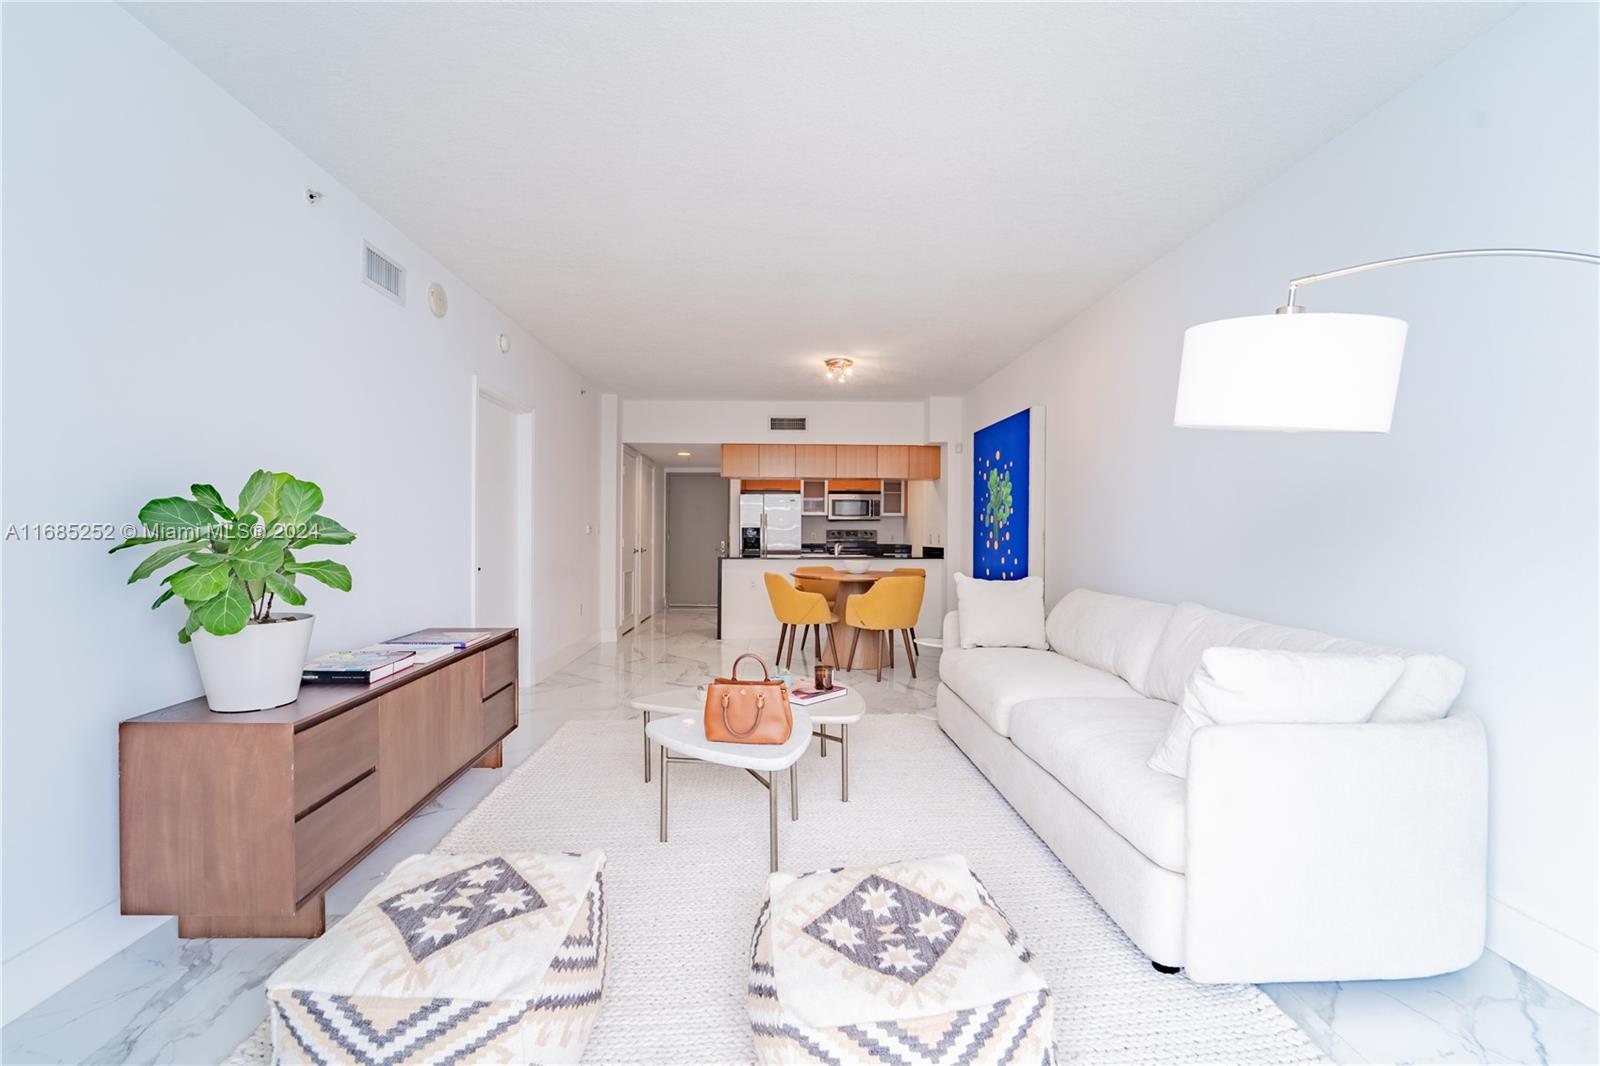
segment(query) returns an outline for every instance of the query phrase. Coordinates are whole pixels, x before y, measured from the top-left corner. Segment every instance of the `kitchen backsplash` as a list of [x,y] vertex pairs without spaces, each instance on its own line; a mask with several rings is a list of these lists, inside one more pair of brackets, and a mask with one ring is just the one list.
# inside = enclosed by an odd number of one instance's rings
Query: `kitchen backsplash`
[[826,539],[826,531],[829,526],[847,525],[851,528],[858,528],[876,531],[878,543],[888,544],[905,543],[905,519],[901,517],[884,518],[874,521],[854,521],[847,523],[831,523],[826,518],[814,517],[803,517],[802,522],[802,543],[823,543]]

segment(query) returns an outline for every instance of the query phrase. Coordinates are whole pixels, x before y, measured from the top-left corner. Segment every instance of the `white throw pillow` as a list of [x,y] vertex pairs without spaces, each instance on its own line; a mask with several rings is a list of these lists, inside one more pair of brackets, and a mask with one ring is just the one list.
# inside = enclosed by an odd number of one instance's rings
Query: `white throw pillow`
[[1167,732],[1147,763],[1152,769],[1179,777],[1186,777],[1190,745],[1195,731],[1204,726],[1235,724],[1351,724],[1365,722],[1400,677],[1405,663],[1395,655],[1374,656],[1214,647],[1203,652]]
[[1050,612],[1046,619],[1046,635],[1052,650],[1077,661],[1117,675],[1142,694],[1154,651],[1173,612],[1172,605],[1081,589],[1068,593]]
[[991,647],[1017,647],[1046,649],[1048,645],[1045,634],[1044,587],[1042,578],[1030,577],[1009,581],[979,580],[957,572],[955,579],[959,616],[959,629],[962,648]]

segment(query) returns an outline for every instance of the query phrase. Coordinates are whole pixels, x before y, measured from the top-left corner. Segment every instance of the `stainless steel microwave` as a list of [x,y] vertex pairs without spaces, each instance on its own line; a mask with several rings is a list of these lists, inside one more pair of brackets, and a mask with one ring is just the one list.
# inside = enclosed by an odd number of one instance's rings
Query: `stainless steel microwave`
[[876,520],[881,517],[881,496],[876,494],[852,494],[838,493],[828,495],[828,519],[834,521],[851,521]]

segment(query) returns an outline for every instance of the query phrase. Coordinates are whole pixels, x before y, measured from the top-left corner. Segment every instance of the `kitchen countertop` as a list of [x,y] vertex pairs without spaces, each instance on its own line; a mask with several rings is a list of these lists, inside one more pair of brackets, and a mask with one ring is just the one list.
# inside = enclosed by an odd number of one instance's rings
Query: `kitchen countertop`
[[798,560],[869,558],[874,561],[892,562],[897,561],[946,561],[944,556],[927,557],[919,553],[914,553],[909,556],[877,556],[854,554],[839,556],[824,552],[822,553],[808,553],[762,556],[724,556],[721,561],[759,561],[778,562]]

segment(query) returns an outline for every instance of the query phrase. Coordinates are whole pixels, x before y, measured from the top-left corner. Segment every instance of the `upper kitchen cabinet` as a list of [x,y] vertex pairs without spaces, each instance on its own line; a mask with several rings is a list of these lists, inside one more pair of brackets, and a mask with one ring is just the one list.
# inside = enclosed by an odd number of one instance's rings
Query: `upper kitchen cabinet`
[[879,447],[875,445],[836,445],[835,450],[835,478],[877,478],[882,476],[878,470],[879,454]]
[[921,445],[908,447],[908,471],[904,476],[912,480],[931,481],[941,479],[941,451],[939,445]]
[[749,479],[761,477],[761,446],[752,444],[723,444],[721,451],[721,476],[727,478]]
[[836,459],[836,447],[832,445],[815,445],[804,444],[796,446],[796,476],[803,478],[816,478],[827,479],[837,476]]
[[759,448],[759,476],[763,478],[793,478],[797,476],[796,463],[796,446],[792,444],[761,444]]
[[905,445],[879,445],[877,449],[877,467],[876,476],[887,479],[904,479],[909,477],[909,447]]

